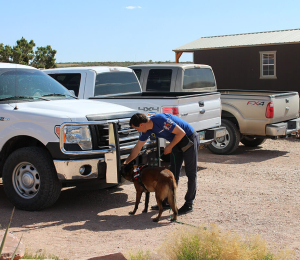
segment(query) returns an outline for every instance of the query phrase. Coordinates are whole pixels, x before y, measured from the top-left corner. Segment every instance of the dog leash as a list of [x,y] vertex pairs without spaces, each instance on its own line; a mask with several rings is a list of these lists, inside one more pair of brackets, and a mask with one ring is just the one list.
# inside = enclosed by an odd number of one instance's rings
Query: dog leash
[[155,161],[149,166],[153,167],[157,162],[164,154],[163,153],[159,156],[160,157],[155,159]]

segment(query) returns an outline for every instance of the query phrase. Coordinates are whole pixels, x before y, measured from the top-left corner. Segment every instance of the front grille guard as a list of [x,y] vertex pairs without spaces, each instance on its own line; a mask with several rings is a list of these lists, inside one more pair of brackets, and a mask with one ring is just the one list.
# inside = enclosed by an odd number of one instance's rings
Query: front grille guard
[[[99,155],[104,154],[113,153],[117,152],[118,154],[122,151],[134,148],[135,144],[120,146],[119,142],[119,138],[118,134],[117,125],[119,123],[129,122],[130,118],[125,118],[123,119],[111,120],[103,121],[99,121],[77,122],[70,122],[61,124],[60,129],[60,137],[59,139],[60,149],[63,154],[70,155]],[[81,151],[69,151],[65,150],[64,145],[64,126],[80,126],[82,125],[108,125],[109,129],[108,131],[109,135],[109,140],[108,149],[91,150]],[[141,153],[147,150],[148,145],[153,145],[157,143],[157,140],[148,140],[142,149]]]

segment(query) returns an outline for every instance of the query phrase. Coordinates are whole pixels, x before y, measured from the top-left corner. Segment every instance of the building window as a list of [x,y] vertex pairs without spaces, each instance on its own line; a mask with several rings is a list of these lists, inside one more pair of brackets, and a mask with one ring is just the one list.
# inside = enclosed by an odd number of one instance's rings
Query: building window
[[260,78],[263,79],[276,79],[276,51],[269,51],[265,52],[260,52]]

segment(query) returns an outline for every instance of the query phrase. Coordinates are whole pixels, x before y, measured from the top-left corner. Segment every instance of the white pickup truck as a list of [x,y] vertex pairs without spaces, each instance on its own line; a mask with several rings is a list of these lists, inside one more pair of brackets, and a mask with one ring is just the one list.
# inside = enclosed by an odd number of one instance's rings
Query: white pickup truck
[[[222,126],[226,127],[226,135],[217,139],[208,146],[211,151],[217,154],[230,154],[236,150],[240,141],[246,146],[254,147],[263,143],[266,138],[273,138],[273,139],[296,135],[300,127],[299,110],[299,96],[297,92],[285,91],[242,90],[218,89],[221,94],[222,112]],[[211,67],[207,65],[195,64],[145,64],[130,66],[135,72],[141,83],[142,91],[151,92],[167,91],[171,92],[178,91],[184,91],[190,93],[204,91],[217,91],[217,86],[213,72]]]
[[[83,185],[88,186],[106,187],[118,184],[122,180],[119,172],[122,161],[126,159],[139,138],[138,132],[129,126],[129,120],[136,111],[120,105],[103,102],[94,102],[90,100],[79,100],[75,97],[63,86],[41,71],[28,66],[0,63],[0,175],[6,195],[13,205],[20,209],[27,210],[39,210],[50,206],[58,199],[62,187]],[[153,161],[157,158],[158,146],[156,140],[150,140],[144,147],[138,159],[144,163]]]
[[[93,100],[102,101],[126,106],[146,114],[150,116],[160,112],[173,114],[180,117],[193,126],[196,131],[200,133],[200,144],[208,144],[225,135],[225,127],[220,127],[221,121],[221,110],[220,93],[216,92],[203,92],[199,93],[195,92],[191,93],[183,92],[162,93],[162,92],[153,93],[142,92],[138,79],[132,69],[119,67],[99,67],[77,67],[57,69],[50,69],[43,71],[74,92],[80,99],[85,99],[89,98]],[[165,147],[165,141],[161,139],[160,143],[161,147]],[[168,160],[167,156],[162,159]]]

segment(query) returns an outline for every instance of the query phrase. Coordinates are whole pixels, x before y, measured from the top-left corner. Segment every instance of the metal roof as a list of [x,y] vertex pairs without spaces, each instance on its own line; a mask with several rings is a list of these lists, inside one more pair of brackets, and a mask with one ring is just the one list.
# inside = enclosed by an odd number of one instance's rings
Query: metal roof
[[184,45],[173,50],[173,51],[177,52],[184,51],[189,51],[205,49],[215,49],[224,48],[241,47],[263,45],[287,44],[300,42],[300,29],[293,29],[291,30],[284,30],[264,32],[253,33],[241,34],[230,35],[207,37],[203,37],[191,42]]

